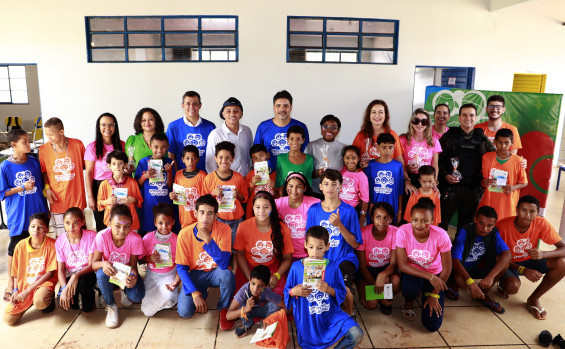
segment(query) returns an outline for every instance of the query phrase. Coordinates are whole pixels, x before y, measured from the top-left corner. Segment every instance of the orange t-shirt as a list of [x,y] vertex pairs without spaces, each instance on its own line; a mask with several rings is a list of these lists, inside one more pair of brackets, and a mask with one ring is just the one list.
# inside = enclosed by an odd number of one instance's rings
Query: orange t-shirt
[[79,139],[68,138],[68,148],[67,152],[61,153],[55,153],[52,143],[48,142],[39,147],[39,158],[42,172],[46,174],[51,188],[58,200],[49,206],[52,213],[63,213],[71,207],[78,207],[82,209],[86,207],[84,176],[83,177],[85,147]]
[[525,233],[519,233],[514,226],[514,222],[515,216],[511,217],[507,217],[497,222],[498,229],[502,238],[506,243],[512,255],[512,262],[518,262],[530,259],[527,250],[534,248],[537,248],[540,240],[549,245],[553,245],[562,240],[553,227],[545,218],[539,216],[534,219],[529,228]]
[[[140,228],[140,224],[135,207],[142,207],[143,200],[137,181],[129,176],[125,176],[125,182],[116,187],[121,188],[126,188],[128,191],[128,196],[131,196],[137,199],[137,204],[129,204],[128,207],[132,215],[133,222],[132,223],[131,230],[136,230]],[[104,223],[106,226],[110,226],[110,213],[112,206],[105,206],[100,202],[109,198],[113,195],[112,191],[113,187],[107,179],[101,183],[98,194],[97,200],[98,206],[98,210],[104,209]]]
[[[210,271],[218,267],[212,258],[204,249],[204,241],[199,241],[194,234],[194,230],[197,224],[196,222],[180,230],[177,240],[176,255],[176,263],[189,266],[190,270],[197,270]],[[222,251],[227,252],[231,252],[231,229],[228,225],[214,220],[212,228],[211,237]]]
[[[366,149],[366,143],[365,139],[369,139],[368,138],[363,131],[359,131],[356,136],[352,144],[359,148],[361,154],[362,156]],[[385,133],[389,133],[394,136],[395,142],[395,149],[393,155],[393,159],[395,159],[403,154],[403,149],[398,136],[394,130],[390,129]],[[369,153],[370,159],[374,159],[379,158],[380,154],[378,150],[377,137],[372,137],[370,142],[368,151]]]
[[[231,185],[235,186],[236,190],[244,196],[245,202],[247,199],[248,193],[244,178],[237,171],[232,171],[232,177],[226,181],[221,180],[218,176],[216,170],[207,175],[204,180],[203,189],[203,193],[206,194],[210,193],[219,186],[224,186]],[[237,199],[235,199],[235,207],[233,210],[229,210],[220,208],[218,217],[224,220],[237,220],[243,217],[244,211],[241,202]],[[219,203],[221,198],[217,197],[217,199]]]
[[[35,282],[49,271],[54,271],[53,277],[39,286],[46,287],[54,291],[57,280],[57,265],[55,244],[55,240],[46,236],[40,249],[34,250],[30,244],[31,236],[17,243],[14,253],[11,272],[11,276],[17,278],[17,289],[21,292],[29,288]],[[33,290],[22,303],[17,303],[16,305],[8,304],[5,310],[6,314],[17,314],[28,309],[33,304],[33,297],[35,290]]]
[[[247,201],[246,214],[246,218],[250,218],[254,216],[253,209],[253,200],[256,193],[260,191],[267,191],[276,198],[276,194],[275,191],[265,184],[261,185],[255,185],[253,190]],[[248,188],[251,184],[251,179],[255,176],[255,172],[252,170],[247,174],[245,178],[246,185]],[[276,182],[276,171],[273,171],[269,176],[271,181]]]
[[[490,152],[484,154],[482,158],[482,174],[484,178],[494,178],[491,171],[498,170],[507,172],[507,185],[513,185],[527,183],[527,176],[525,171],[521,165],[521,157],[513,154],[504,164],[500,164],[497,160],[496,156],[496,152]],[[516,215],[516,208],[520,195],[520,190],[515,190],[510,194],[506,194],[502,192],[491,191],[491,188],[486,188],[482,198],[478,207],[486,205],[493,207],[497,212],[499,220],[508,217]]]
[[438,226],[441,221],[441,213],[440,200],[439,193],[433,192],[429,195],[424,195],[419,191],[415,194],[411,194],[408,200],[403,217],[407,222],[411,222],[411,210],[413,206],[417,203],[420,198],[426,197],[431,199],[435,205],[434,214],[433,220],[431,224]]
[[[520,136],[518,131],[516,127],[512,125],[505,122],[502,122],[501,128],[506,128],[512,131],[513,135],[513,143],[509,150],[521,149],[522,147]],[[481,123],[475,125],[474,128],[478,128],[482,129],[485,134],[493,144],[496,147],[494,140],[497,131],[491,131],[488,127],[488,121],[485,122]]]
[[194,178],[186,178],[183,174],[183,170],[179,170],[176,174],[173,182],[186,188],[187,205],[179,205],[179,217],[182,229],[183,228],[195,222],[196,222],[195,202],[203,193],[203,183],[207,173],[201,170]]
[[[271,231],[263,233],[258,230],[256,223],[256,216],[246,220],[239,225],[236,235],[236,240],[233,247],[234,250],[241,250],[245,251],[245,255],[250,269],[260,264],[268,266],[274,263],[279,263],[275,257],[273,251],[274,247],[271,238]],[[294,253],[290,234],[290,230],[285,224],[281,222],[281,232],[283,235],[283,254],[290,254]]]

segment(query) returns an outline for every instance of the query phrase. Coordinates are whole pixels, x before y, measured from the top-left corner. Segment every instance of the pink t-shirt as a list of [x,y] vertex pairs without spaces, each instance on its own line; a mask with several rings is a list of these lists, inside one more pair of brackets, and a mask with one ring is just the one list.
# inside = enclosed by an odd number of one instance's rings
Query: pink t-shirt
[[96,232],[88,230],[82,230],[82,236],[78,244],[71,245],[68,240],[66,233],[59,235],[55,243],[57,257],[57,261],[60,262],[65,263],[67,278],[71,274],[80,271],[89,265],[89,255],[94,253],[93,244],[96,237]]
[[308,209],[314,204],[320,202],[320,199],[314,198],[315,197],[304,196],[302,205],[295,209],[291,208],[288,202],[289,198],[286,196],[275,200],[280,219],[291,229],[291,239],[294,250],[293,258],[302,258],[307,256],[304,246],[304,238],[306,230],[306,221]]
[[449,131],[449,127],[446,127],[446,131],[442,134],[437,133],[435,130],[436,129],[432,127],[432,137],[437,140],[439,141],[439,139],[443,136],[448,129]]
[[111,228],[107,228],[98,233],[95,239],[93,249],[96,251],[103,253],[103,260],[111,263],[118,262],[125,264],[129,264],[131,255],[142,256],[144,255],[144,247],[140,236],[132,230],[127,236],[124,243],[119,249],[113,242]]
[[[102,180],[111,178],[112,172],[108,167],[106,160],[109,153],[114,150],[114,145],[104,145],[103,152],[103,156],[101,160],[96,157],[96,151],[95,142],[91,142],[85,149],[84,161],[94,161],[94,180]],[[125,151],[125,143],[122,141],[120,141],[122,146],[122,151],[126,152]]]
[[409,223],[398,228],[396,236],[396,246],[400,248],[405,248],[407,253],[408,261],[411,265],[418,269],[432,273],[436,275],[442,271],[442,267],[441,254],[450,251],[452,246],[449,236],[445,230],[436,226],[430,225],[430,232],[429,237],[426,242],[422,243],[417,241],[413,234],[412,225]]
[[173,266],[169,267],[163,267],[159,268],[153,263],[148,263],[149,268],[152,272],[161,273],[166,273],[170,271],[175,268],[174,262],[175,262],[176,255],[177,235],[171,232],[168,236],[168,240],[164,241],[159,241],[155,236],[155,231],[146,234],[143,238],[142,241],[145,253],[144,252],[144,257],[153,254],[154,249],[154,245],[158,243],[170,243],[171,247],[171,252],[173,260]]
[[396,249],[396,236],[398,228],[391,225],[389,226],[386,237],[381,241],[376,240],[373,236],[372,232],[373,224],[363,227],[361,231],[363,240],[363,243],[357,249],[365,252],[367,266],[372,267],[383,267],[389,264],[391,258],[392,250]]
[[339,195],[340,199],[355,208],[360,202],[369,202],[369,197],[368,180],[366,175],[363,171],[355,172],[351,172],[344,166],[340,172],[343,178],[343,182],[342,189]]
[[442,152],[441,145],[437,139],[432,139],[434,144],[431,148],[428,144],[426,140],[420,142],[414,141],[413,137],[409,145],[406,138],[403,134],[400,138],[400,141],[404,149],[404,153],[402,155],[408,172],[417,173],[419,168],[424,165],[432,165],[433,154]]

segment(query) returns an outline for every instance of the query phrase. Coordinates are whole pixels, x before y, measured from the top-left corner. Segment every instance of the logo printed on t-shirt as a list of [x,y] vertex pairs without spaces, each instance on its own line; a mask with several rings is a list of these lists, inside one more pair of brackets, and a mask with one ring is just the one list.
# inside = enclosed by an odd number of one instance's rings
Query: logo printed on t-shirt
[[[29,181],[34,182],[35,182],[35,178],[29,170],[24,170],[26,171],[21,171],[16,173],[16,178],[13,184],[17,187],[24,185],[24,183]],[[37,188],[34,184],[34,186],[31,190],[27,190],[23,192],[22,192],[17,193],[21,196],[37,193]]]
[[214,269],[217,265],[214,261],[212,257],[205,251],[202,251],[199,255],[196,265],[198,270],[203,270]]
[[187,202],[187,204],[183,205],[185,212],[187,211],[191,211],[195,210],[195,204],[197,200],[200,196],[198,192],[197,188],[191,187],[187,187],[189,188],[185,188],[185,194]]
[[304,238],[305,233],[304,229],[306,225],[306,223],[303,219],[302,215],[298,214],[294,215],[289,214],[285,216],[284,220],[287,225],[291,230],[291,238],[296,239],[300,239]]
[[415,264],[417,264],[427,269],[430,266],[434,259],[431,255],[429,251],[425,250],[419,250],[415,249],[411,251],[410,255],[408,255],[408,259]]
[[312,291],[307,297],[308,303],[315,303],[316,305],[309,306],[309,310],[310,314],[320,314],[329,311],[330,307],[329,298],[329,294],[320,291],[315,288],[314,287]]
[[205,147],[206,145],[206,140],[203,139],[201,134],[189,133],[188,133],[185,140],[183,141],[183,145],[185,146],[189,145],[193,145],[199,148],[199,154],[201,157],[204,153],[206,149],[200,149]]
[[28,264],[26,271],[29,276],[26,279],[27,284],[30,285],[34,283],[41,275],[45,270],[45,259],[42,255],[41,257],[36,257],[29,259]]
[[287,141],[286,133],[277,133],[273,139],[271,141],[271,152],[274,156],[278,156],[280,154],[288,153],[289,149]]
[[331,239],[334,237],[339,237],[340,235],[340,231],[327,220],[322,220],[319,225],[327,229],[329,233],[329,239],[330,247],[335,247],[339,246],[340,242],[340,239]]
[[431,150],[419,145],[412,148],[408,153],[408,166],[414,169],[417,169],[423,165],[432,158],[432,154]]
[[376,158],[380,157],[380,152],[378,151],[377,144],[373,144],[369,149],[369,153],[372,158]]
[[342,189],[340,193],[339,194],[339,198],[343,200],[352,201],[355,197],[355,185],[354,187],[355,182],[353,178],[343,176],[343,180]]
[[393,189],[388,186],[392,186],[394,183],[394,179],[391,171],[378,171],[374,181],[375,184],[374,191],[377,194],[381,193],[387,195],[391,193]]
[[[168,197],[169,192],[167,184],[167,177],[168,175],[166,171],[163,171],[163,176],[164,180],[161,182],[155,182],[147,181],[149,184],[150,188],[148,190],[149,194],[153,196],[166,196]],[[152,187],[156,187],[155,189],[151,188]]]
[[115,262],[119,262],[123,264],[127,264],[129,263],[129,259],[126,254],[127,253],[120,253],[116,251],[112,251],[109,258],[109,262],[111,263]]
[[69,272],[75,272],[81,270],[83,266],[88,265],[88,255],[82,250],[78,250],[74,252],[71,252],[67,258],[66,263],[68,267]]
[[272,241],[267,241],[257,240],[255,247],[252,248],[251,251],[252,256],[250,257],[257,263],[265,263],[270,262],[273,258],[273,245]]
[[386,265],[389,264],[390,260],[390,249],[386,247],[374,247],[369,255],[369,259],[368,262],[369,266],[374,267],[381,267]]
[[512,258],[515,259],[525,258],[529,256],[527,252],[527,250],[531,249],[532,247],[532,243],[531,243],[529,238],[522,238],[524,239],[519,239],[516,241],[516,245],[514,246],[513,251],[518,255],[516,255]]
[[75,165],[68,156],[63,158],[56,159],[53,168],[53,173],[62,173],[59,175],[55,174],[55,180],[59,182],[64,181],[72,181],[75,177],[75,173],[70,172],[75,169]]
[[465,260],[466,263],[475,262],[479,260],[485,253],[486,252],[486,248],[484,242],[480,241],[482,242],[475,242],[470,252],[466,261]]

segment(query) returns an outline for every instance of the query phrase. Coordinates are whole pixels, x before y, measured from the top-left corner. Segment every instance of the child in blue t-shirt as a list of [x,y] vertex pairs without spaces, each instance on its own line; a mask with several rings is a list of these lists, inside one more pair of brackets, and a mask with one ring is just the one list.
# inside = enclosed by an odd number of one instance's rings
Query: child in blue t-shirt
[[[44,185],[39,161],[35,158],[27,155],[31,150],[29,137],[26,131],[19,129],[15,129],[8,132],[7,139],[14,151],[13,155],[0,164],[0,200],[5,200],[10,240],[8,248],[8,271],[12,270],[12,259],[15,247],[18,242],[30,236],[27,230],[30,216],[37,213],[48,212],[47,202],[43,194]],[[9,301],[14,285],[11,276],[3,296],[4,301]]]
[[[363,336],[363,332],[356,322],[340,308],[340,304],[344,302],[347,291],[338,264],[326,258],[326,264],[323,281],[318,281],[314,287],[304,286],[304,258],[292,264],[284,291],[285,304],[288,309],[292,309],[297,330],[299,345],[303,348],[326,348],[339,341],[336,348],[353,348],[361,342]],[[319,226],[313,226],[308,229],[305,235],[305,241],[304,245],[309,258],[323,260],[324,255],[330,248],[330,237],[326,228]]]
[[[170,158],[165,158],[169,144],[167,136],[163,133],[155,133],[151,138],[150,145],[153,155],[140,160],[136,170],[135,177],[142,188],[143,198],[141,221],[141,230],[147,232],[157,230],[154,224],[153,207],[160,203],[166,203],[172,205],[172,201],[168,195],[174,179],[173,170],[173,162]],[[162,170],[163,180],[159,182],[153,182],[149,179],[156,178],[158,172],[153,168],[149,168],[149,160],[162,160]]]
[[321,226],[327,229],[329,236],[329,249],[325,255],[326,258],[335,263],[341,271],[347,292],[345,296],[344,308],[347,313],[354,317],[353,308],[353,295],[351,291],[359,263],[355,251],[363,242],[357,213],[353,207],[343,202],[339,198],[339,194],[343,181],[342,175],[338,171],[329,169],[324,172],[320,178],[320,189],[324,196],[324,201],[315,204],[310,207],[307,213],[306,230],[313,226]]
[[378,148],[380,155],[377,159],[370,161],[368,166],[364,169],[367,176],[369,184],[369,193],[370,203],[368,211],[370,212],[373,204],[377,202],[386,202],[392,205],[395,211],[395,222],[399,223],[402,217],[402,195],[404,188],[404,172],[402,163],[392,158],[394,153],[395,145],[395,139],[390,133],[382,133],[377,138]]

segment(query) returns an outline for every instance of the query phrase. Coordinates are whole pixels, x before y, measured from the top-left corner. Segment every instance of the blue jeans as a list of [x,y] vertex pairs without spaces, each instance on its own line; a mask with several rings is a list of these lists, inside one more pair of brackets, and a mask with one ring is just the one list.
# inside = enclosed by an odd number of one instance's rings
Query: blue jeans
[[[222,270],[218,268],[208,272],[200,270],[194,270],[190,271],[190,275],[192,282],[205,299],[208,297],[207,289],[210,287],[220,287],[221,296],[218,302],[217,309],[220,310],[228,308],[233,297],[235,289],[235,277],[232,271],[228,269]],[[191,294],[185,294],[181,288],[177,305],[179,317],[190,318],[193,316],[196,309]]]
[[[421,301],[423,305],[427,298],[425,295],[426,292],[433,292],[434,288],[429,281],[421,278],[403,273],[401,276],[401,292],[406,301],[413,301],[421,293]],[[440,297],[438,300],[442,308],[442,313],[439,317],[434,313],[430,316],[429,307],[423,308],[421,313],[422,323],[426,329],[432,332],[438,330],[441,326],[443,318],[444,304],[444,290],[438,293]]]
[[[254,325],[254,318],[265,318],[281,309],[279,306],[275,304],[267,301],[264,305],[257,305],[253,307],[249,313],[247,313],[247,320],[241,317],[242,323],[243,321],[244,326],[248,328]],[[241,305],[244,306],[246,305]]]
[[352,326],[348,331],[342,339],[338,343],[334,348],[335,349],[346,349],[353,348],[357,345],[359,344],[363,337],[363,333],[362,329],[358,326]]
[[230,226],[231,231],[232,235],[232,239],[231,244],[232,250],[233,252],[233,246],[235,241],[236,235],[237,230],[240,223],[243,222],[243,218],[242,218],[235,220],[224,220],[220,218],[217,218],[218,221],[226,224]]
[[[104,300],[107,305],[114,305],[115,303],[113,292],[115,285],[109,282],[110,277],[104,273],[102,267],[96,271],[96,276],[99,288],[102,293]],[[138,276],[136,284],[133,288],[125,288],[124,290],[127,297],[131,302],[136,303],[140,303],[145,295],[145,287],[142,278]]]

